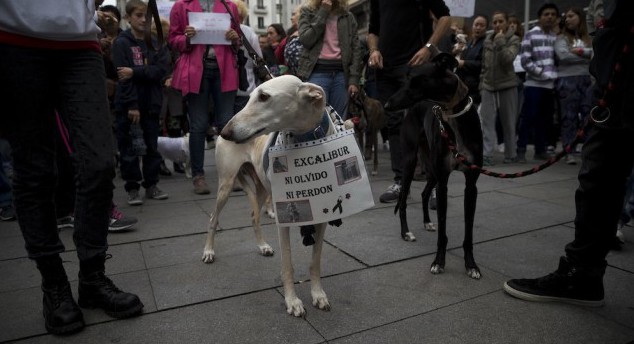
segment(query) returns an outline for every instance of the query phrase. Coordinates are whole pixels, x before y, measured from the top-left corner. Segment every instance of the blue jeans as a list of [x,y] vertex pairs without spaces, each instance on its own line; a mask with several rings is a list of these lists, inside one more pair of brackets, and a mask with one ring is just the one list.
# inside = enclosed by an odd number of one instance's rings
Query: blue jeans
[[141,113],[140,125],[143,131],[143,138],[147,149],[145,155],[141,157],[142,163],[142,171],[139,165],[139,157],[132,150],[132,138],[129,132],[131,123],[126,113],[117,113],[117,138],[120,155],[120,166],[122,179],[126,181],[125,186],[125,191],[138,190],[140,187],[139,181],[143,181],[142,186],[146,189],[158,183],[160,166],[162,158],[157,149],[157,142],[160,130],[159,121],[159,114]]
[[539,87],[528,86],[524,88],[524,99],[523,110],[520,116],[519,124],[517,148],[519,153],[524,153],[531,137],[533,137],[536,155],[546,152],[547,138],[547,131],[553,120],[554,112],[554,105],[553,90]]
[[556,86],[560,102],[561,112],[561,140],[564,148],[575,139],[577,131],[587,115],[588,115],[591,108],[591,96],[590,92],[592,81],[588,74],[583,76],[578,76],[560,77],[556,82]]
[[186,96],[189,108],[190,138],[189,137],[192,175],[197,176],[204,175],[204,154],[206,133],[209,126],[209,101],[211,96],[213,100],[215,121],[220,131],[234,115],[234,103],[236,95],[236,91],[222,92],[221,87],[220,70],[216,67],[204,66],[203,75],[199,94],[195,94],[191,93]]
[[98,51],[86,50],[58,50],[36,49],[0,44],[0,102],[3,106],[3,113],[0,117],[0,128],[8,137],[12,150],[14,166],[13,186],[15,207],[29,257],[33,259],[53,256],[64,251],[64,246],[58,235],[56,219],[54,197],[57,180],[55,131],[57,130],[54,111],[58,110],[67,126],[74,153],[76,193],[74,240],[78,258],[82,261],[104,254],[107,248],[107,236],[113,189],[114,166],[111,121],[106,94],[105,71],[102,55]]
[[345,109],[348,96],[344,71],[339,72],[315,72],[310,75],[308,82],[316,84],[322,87],[326,95],[326,102],[331,105],[342,118],[345,116]]

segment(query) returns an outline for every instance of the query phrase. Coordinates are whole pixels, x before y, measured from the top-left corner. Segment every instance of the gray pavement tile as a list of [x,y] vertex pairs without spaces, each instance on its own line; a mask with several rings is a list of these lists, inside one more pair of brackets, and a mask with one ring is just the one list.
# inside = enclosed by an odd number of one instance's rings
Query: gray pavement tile
[[606,259],[610,265],[615,267],[621,269],[625,270],[631,273],[634,273],[634,231],[630,230],[631,231],[624,231],[626,243],[620,246],[623,248],[619,251],[610,251]]
[[304,320],[288,316],[282,309],[283,298],[276,292],[269,290],[240,297],[199,304],[124,320],[109,322],[87,327],[84,331],[70,337],[57,337],[48,335],[30,339],[22,342],[35,343],[79,343],[83,344],[100,343],[211,343],[235,344],[252,343],[303,343],[310,344],[323,342],[323,338]]
[[[255,248],[253,234],[250,229],[222,231],[217,235],[216,260],[211,264],[204,264],[201,260],[204,236],[197,236],[199,244],[189,248],[193,240],[184,239],[180,242],[174,241],[148,249],[144,252],[150,264],[161,264],[160,260],[165,257],[164,261],[168,263],[180,261],[185,263],[150,269],[149,273],[158,308],[162,309],[221,298],[281,286],[280,269],[279,245],[274,236],[269,236],[269,243],[277,253],[272,257],[262,257]],[[335,248],[327,244],[323,246],[322,259],[322,277],[365,268],[364,266]],[[308,267],[311,257],[312,248],[302,247],[299,229],[291,230],[292,256],[295,269],[295,279],[299,281],[309,279]],[[171,243],[175,247],[168,247]]]
[[431,274],[428,269],[434,257],[427,257],[376,267],[328,278],[322,280],[323,287],[329,298],[332,308],[331,312],[323,312],[310,306],[311,302],[309,283],[302,284],[297,287],[299,296],[307,307],[308,314],[306,318],[317,331],[329,340],[353,333],[370,329],[485,295],[499,289],[503,276],[484,269],[484,277],[480,280],[473,280],[466,275],[463,261],[453,256],[448,256],[445,273],[438,275]]
[[8,238],[17,237],[22,238],[22,235],[19,226],[18,221],[0,221],[0,239],[5,240],[3,239]]
[[[42,312],[42,290],[38,286],[0,293],[0,303],[4,311],[0,313],[0,341],[13,340],[25,337],[46,334]],[[145,305],[144,313],[156,312],[156,307],[146,271],[137,272],[115,275],[109,275],[116,285],[125,291],[137,294]],[[82,309],[86,323],[92,324],[111,321],[112,319],[100,310],[92,309]],[[72,280],[71,285],[73,295],[77,300],[77,282]]]
[[[476,261],[480,267],[484,267],[513,278],[534,278],[543,276],[556,270],[560,256],[565,254],[564,246],[574,238],[574,230],[564,226],[553,227],[478,244],[474,248]],[[604,279],[606,307],[594,309],[588,309],[600,314],[606,318],[634,328],[634,291],[631,287],[634,283],[634,272],[608,267]],[[634,262],[634,250],[631,249],[632,245],[628,243],[623,251],[610,253],[607,259],[610,266],[615,266],[612,261],[618,257],[617,262]],[[449,253],[462,257],[462,251],[456,248]]]
[[[0,238],[0,260],[14,259],[27,256],[24,239],[21,234],[17,235]],[[2,227],[0,227],[0,231],[3,231]]]
[[[8,260],[0,260],[0,276],[12,276],[12,278],[6,278],[0,279],[0,292],[16,290],[17,289],[34,287],[40,285],[41,281],[40,275],[34,262],[27,258],[19,258]],[[109,247],[108,253],[112,254],[112,257],[106,261],[106,272],[109,274],[117,274],[134,271],[140,271],[146,269],[145,264],[138,244],[126,244],[124,245],[114,245]],[[62,253],[61,255],[68,278],[71,281],[77,280],[79,269],[78,259],[73,247],[66,247],[73,250]]]
[[578,307],[566,305],[532,303],[514,299],[501,291],[497,291],[416,316],[348,336],[329,341],[333,344],[376,343],[484,343],[488,344],[501,343],[551,343],[555,344],[598,343],[626,343],[634,338],[634,330],[619,325]]

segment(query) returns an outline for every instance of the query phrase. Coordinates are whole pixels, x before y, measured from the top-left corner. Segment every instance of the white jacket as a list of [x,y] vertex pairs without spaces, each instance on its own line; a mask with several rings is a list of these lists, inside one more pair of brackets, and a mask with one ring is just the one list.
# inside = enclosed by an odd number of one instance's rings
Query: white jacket
[[57,0],[53,1],[31,0],[0,0],[0,31],[46,40],[61,41],[97,41],[97,35],[100,31],[96,23],[95,0]]

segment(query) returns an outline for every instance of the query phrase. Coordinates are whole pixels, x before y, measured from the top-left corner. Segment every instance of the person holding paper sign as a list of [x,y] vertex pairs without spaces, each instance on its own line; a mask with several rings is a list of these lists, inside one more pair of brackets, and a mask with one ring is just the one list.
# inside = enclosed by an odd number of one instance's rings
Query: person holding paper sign
[[[238,86],[238,74],[235,50],[239,42],[238,23],[231,23],[226,32],[225,37],[229,44],[192,44],[192,40],[196,35],[196,28],[189,24],[189,13],[228,13],[222,0],[178,0],[174,5],[170,13],[170,27],[168,40],[171,47],[179,51],[180,55],[176,62],[171,86],[181,91],[189,106],[190,134],[189,140],[191,157],[194,192],[198,194],[209,194],[210,190],[205,180],[203,167],[204,161],[205,136],[209,123],[207,112],[209,107],[209,97],[213,97],[215,119],[220,130],[233,117],[233,108]],[[234,19],[239,17],[238,9],[234,3],[227,1],[226,3]]]

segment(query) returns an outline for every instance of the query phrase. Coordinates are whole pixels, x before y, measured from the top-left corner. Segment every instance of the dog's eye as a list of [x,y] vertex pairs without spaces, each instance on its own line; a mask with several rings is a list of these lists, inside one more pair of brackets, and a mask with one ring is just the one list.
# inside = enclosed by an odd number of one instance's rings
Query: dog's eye
[[270,97],[271,96],[265,93],[260,93],[258,97],[258,100],[262,102],[263,102],[267,101]]

